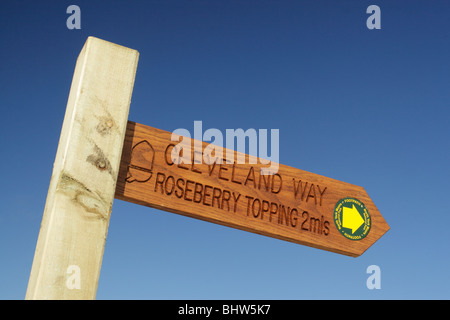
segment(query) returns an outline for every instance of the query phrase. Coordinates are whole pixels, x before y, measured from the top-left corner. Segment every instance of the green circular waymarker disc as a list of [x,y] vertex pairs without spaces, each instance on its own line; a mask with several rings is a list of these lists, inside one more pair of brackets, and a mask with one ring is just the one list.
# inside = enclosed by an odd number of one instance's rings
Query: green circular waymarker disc
[[359,200],[355,198],[347,197],[338,201],[334,209],[333,218],[336,227],[343,236],[351,240],[360,240],[366,237],[370,230],[371,226],[371,218],[365,205]]

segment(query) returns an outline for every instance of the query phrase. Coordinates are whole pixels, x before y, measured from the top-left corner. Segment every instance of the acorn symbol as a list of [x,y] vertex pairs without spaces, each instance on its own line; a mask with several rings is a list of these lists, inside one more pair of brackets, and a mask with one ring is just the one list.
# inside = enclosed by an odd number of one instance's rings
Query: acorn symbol
[[155,157],[155,152],[153,148],[149,142],[144,140],[133,146],[131,153],[131,157],[127,172],[127,176],[125,181],[131,183],[135,181],[140,182],[147,182],[151,178],[154,159]]

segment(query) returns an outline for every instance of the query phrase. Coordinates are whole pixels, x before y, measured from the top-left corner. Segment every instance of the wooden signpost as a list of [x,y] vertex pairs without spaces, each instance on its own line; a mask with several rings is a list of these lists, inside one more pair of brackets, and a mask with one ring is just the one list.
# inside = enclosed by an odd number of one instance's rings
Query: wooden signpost
[[[139,55],[137,51],[95,38],[89,37],[78,58],[68,102],[27,291],[26,299],[95,299],[96,292],[113,199],[119,199],[271,237],[355,257],[360,255],[390,229],[364,188],[280,164],[276,174],[264,175],[260,169],[267,167],[249,156],[224,149],[220,157],[211,152],[206,163],[204,156],[208,143],[191,140],[190,152],[183,150],[182,159],[173,155],[180,154],[178,141],[173,141],[172,133],[128,121],[128,113]],[[75,285],[67,283],[71,272],[78,272],[79,279]],[[236,161],[242,155],[246,160],[244,164]]]
[[[95,298],[118,172],[138,58],[138,52],[134,50],[89,36],[78,58],[73,78],[56,156],[26,295],[26,299],[91,299]],[[72,275],[79,278],[74,284],[69,282]]]
[[172,156],[174,149],[179,146],[178,141],[172,141],[172,133],[129,121],[127,128],[115,197],[119,199],[255,233],[334,252],[355,257],[360,255],[384,234],[389,227],[370,198],[362,187],[357,186],[280,164],[277,173],[272,175],[262,175],[261,168],[268,167],[259,161],[249,161],[248,156],[245,164],[237,164],[237,152],[231,151],[234,156],[232,165],[226,162],[226,149],[222,152],[223,158],[216,157],[205,163],[203,153],[209,144],[205,142],[200,142],[201,148],[194,148],[199,143],[192,139],[190,148],[191,154],[187,159],[186,163]]

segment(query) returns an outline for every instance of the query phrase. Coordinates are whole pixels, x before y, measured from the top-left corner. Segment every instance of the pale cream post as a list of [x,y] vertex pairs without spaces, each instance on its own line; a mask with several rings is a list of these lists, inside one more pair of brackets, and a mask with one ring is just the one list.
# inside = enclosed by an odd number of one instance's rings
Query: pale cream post
[[119,168],[139,53],[135,50],[89,36],[77,60],[49,188],[26,295],[26,299],[95,299]]

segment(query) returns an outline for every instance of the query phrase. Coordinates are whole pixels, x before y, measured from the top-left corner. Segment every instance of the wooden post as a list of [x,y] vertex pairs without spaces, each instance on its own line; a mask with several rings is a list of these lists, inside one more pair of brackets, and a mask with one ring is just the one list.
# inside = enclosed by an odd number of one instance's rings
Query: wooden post
[[25,299],[95,299],[111,211],[119,168],[139,53],[134,50],[89,36],[78,58],[71,87],[65,116],[53,170],[27,291]]

